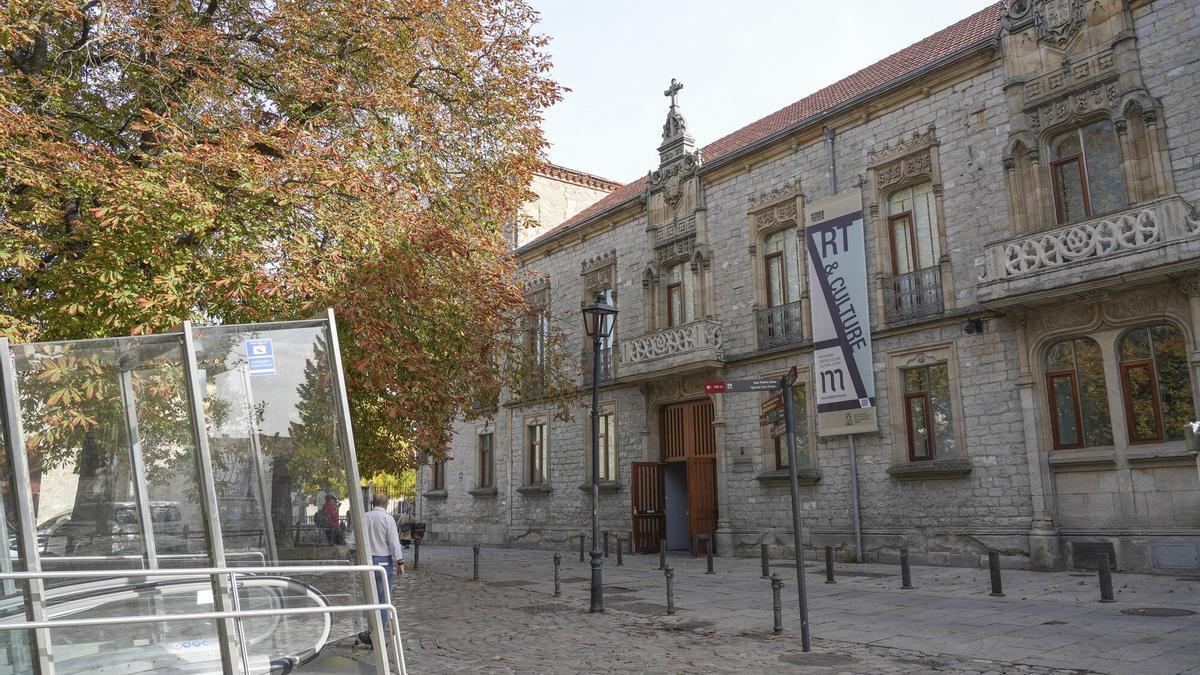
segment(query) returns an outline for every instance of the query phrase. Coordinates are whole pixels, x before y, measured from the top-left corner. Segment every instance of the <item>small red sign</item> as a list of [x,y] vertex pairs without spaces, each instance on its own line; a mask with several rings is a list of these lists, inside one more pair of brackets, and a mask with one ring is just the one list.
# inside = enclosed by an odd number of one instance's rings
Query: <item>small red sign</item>
[[726,390],[726,381],[722,380],[717,381],[709,381],[705,382],[705,394],[724,393]]

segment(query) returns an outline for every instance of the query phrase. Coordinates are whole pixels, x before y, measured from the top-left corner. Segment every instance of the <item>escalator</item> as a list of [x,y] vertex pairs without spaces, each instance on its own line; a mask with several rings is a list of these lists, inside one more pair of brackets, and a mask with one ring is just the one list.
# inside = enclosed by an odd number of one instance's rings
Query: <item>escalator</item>
[[[209,620],[180,620],[167,622],[55,628],[50,632],[56,674],[111,675],[141,673],[193,675],[219,675],[222,671],[215,621]],[[47,588],[46,615],[51,620],[101,618],[143,615],[185,615],[213,611],[213,591],[209,577],[157,577],[150,571],[143,577],[128,579],[104,579]],[[240,620],[240,631],[252,674],[285,675],[317,659],[331,635],[331,614],[314,614],[254,617]],[[273,610],[304,607],[327,607],[331,604],[321,591],[294,578],[266,575],[250,575],[238,577],[238,596],[241,610]],[[24,622],[24,600],[20,595],[0,598],[0,625]],[[0,675],[26,671],[0,662]]]

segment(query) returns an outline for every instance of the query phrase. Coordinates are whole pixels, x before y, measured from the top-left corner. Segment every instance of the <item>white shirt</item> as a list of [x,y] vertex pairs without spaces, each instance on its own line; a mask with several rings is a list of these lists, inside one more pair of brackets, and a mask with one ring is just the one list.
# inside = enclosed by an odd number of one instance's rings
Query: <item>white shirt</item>
[[383,556],[388,555],[396,561],[404,560],[396,522],[389,513],[382,507],[374,507],[364,515],[364,526],[370,556]]

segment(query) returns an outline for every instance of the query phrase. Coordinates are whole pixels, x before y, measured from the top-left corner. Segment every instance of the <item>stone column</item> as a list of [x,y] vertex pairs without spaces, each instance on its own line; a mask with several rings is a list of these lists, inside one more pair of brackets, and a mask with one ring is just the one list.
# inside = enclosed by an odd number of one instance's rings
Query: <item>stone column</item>
[[955,289],[947,239],[945,232],[944,205],[944,193],[942,184],[938,183],[931,186],[935,197],[935,211],[938,217],[937,234],[939,241],[940,256],[938,260],[943,310],[953,310],[956,305],[955,298]]
[[1142,112],[1142,117],[1145,127],[1148,144],[1149,158],[1157,194],[1168,194],[1174,192],[1174,186],[1169,159],[1165,150],[1162,137],[1162,131],[1158,123],[1158,111],[1151,109]]
[[1200,411],[1200,392],[1195,384],[1200,381],[1200,272],[1179,280],[1179,287],[1188,300],[1192,345],[1189,355],[1189,362],[1192,378],[1194,405],[1195,410]]
[[1123,118],[1118,118],[1113,122],[1118,136],[1122,159],[1121,163],[1125,187],[1126,204],[1134,204],[1141,200],[1140,180],[1136,150],[1134,143],[1130,139],[1128,131],[1128,121]]
[[733,535],[729,519],[730,512],[729,501],[728,473],[729,469],[727,462],[729,453],[727,451],[725,433],[726,422],[723,408],[724,396],[713,396],[714,415],[713,422],[716,457],[716,495],[718,514],[715,535],[716,550],[720,556],[733,556]]
[[1003,161],[1005,180],[1005,185],[1009,203],[1009,211],[1012,222],[1011,234],[1023,233],[1028,229],[1022,200],[1024,196],[1019,189],[1019,179],[1016,174],[1016,158],[1012,156],[1005,156]]
[[1034,379],[1030,365],[1025,315],[1015,315],[1010,317],[1016,331],[1018,355],[1019,373],[1017,384],[1021,404],[1030,489],[1032,516],[1029,538],[1031,565],[1034,570],[1052,570],[1061,569],[1062,562],[1058,529],[1055,524],[1049,502],[1049,492],[1043,466],[1037,422],[1036,398],[1034,394]]
[[1056,222],[1052,205],[1049,185],[1041,170],[1040,154],[1037,148],[1027,150],[1027,157],[1030,167],[1030,173],[1033,183],[1036,208],[1030,218],[1029,226],[1031,230],[1038,230]]

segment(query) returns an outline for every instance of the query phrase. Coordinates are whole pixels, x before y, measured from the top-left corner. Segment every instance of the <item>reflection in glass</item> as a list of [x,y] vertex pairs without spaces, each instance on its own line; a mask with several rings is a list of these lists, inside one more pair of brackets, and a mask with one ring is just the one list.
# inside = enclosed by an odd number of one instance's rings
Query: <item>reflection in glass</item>
[[1113,441],[1101,351],[1098,344],[1090,338],[1078,338],[1054,343],[1047,349],[1046,364],[1051,413],[1054,417],[1057,431],[1054,441],[1056,449],[1111,446]]
[[1185,425],[1194,420],[1191,381],[1187,363],[1187,351],[1183,333],[1175,326],[1165,324],[1134,329],[1124,334],[1119,342],[1122,369],[1125,379],[1125,395],[1131,442],[1146,442],[1160,440],[1179,440],[1183,438]]

